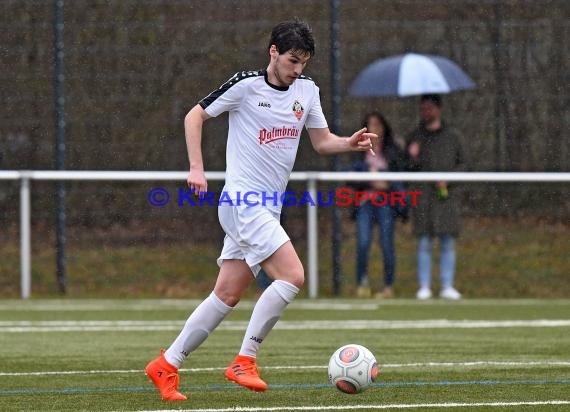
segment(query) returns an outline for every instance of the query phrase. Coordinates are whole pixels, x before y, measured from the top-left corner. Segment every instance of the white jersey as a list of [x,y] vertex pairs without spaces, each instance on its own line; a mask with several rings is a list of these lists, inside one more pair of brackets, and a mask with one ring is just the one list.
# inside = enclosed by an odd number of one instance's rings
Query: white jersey
[[285,191],[295,160],[303,127],[312,128],[328,128],[320,102],[319,89],[309,77],[301,76],[290,87],[278,87],[268,83],[266,70],[238,72],[219,88],[200,101],[199,103],[209,116],[215,117],[226,111],[229,111],[229,126],[226,159],[227,167],[224,191],[233,199],[243,198],[246,192],[257,192],[260,197],[250,197],[251,201],[257,201],[276,211],[280,211],[281,207],[280,201],[274,202],[270,199],[265,202],[261,200],[262,193],[271,198],[276,192],[278,197]]

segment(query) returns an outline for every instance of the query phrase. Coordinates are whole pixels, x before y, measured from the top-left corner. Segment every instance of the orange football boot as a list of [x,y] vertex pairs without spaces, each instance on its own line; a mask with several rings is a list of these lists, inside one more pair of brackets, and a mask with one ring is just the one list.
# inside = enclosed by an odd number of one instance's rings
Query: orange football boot
[[187,400],[187,396],[178,392],[179,380],[178,369],[174,366],[168,363],[164,357],[164,349],[161,349],[159,357],[149,362],[145,369],[147,375],[159,390],[163,400],[171,401],[182,400]]
[[229,380],[234,382],[253,391],[262,392],[268,388],[268,385],[260,378],[258,369],[256,363],[256,359],[251,357],[238,355],[229,367],[225,370],[225,377]]

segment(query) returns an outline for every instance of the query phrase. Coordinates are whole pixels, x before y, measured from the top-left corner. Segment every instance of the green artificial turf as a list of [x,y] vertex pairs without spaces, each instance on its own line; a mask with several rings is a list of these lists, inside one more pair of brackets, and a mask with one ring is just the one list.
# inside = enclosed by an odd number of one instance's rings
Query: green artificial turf
[[[395,410],[499,410],[560,411],[570,409],[570,404],[548,405],[552,401],[570,402],[570,300],[465,300],[460,302],[397,300],[382,302],[371,300],[297,300],[287,310],[284,316],[263,344],[258,357],[262,375],[271,388],[265,393],[253,393],[224,380],[223,371],[238,351],[253,302],[244,300],[183,366],[181,373],[181,391],[189,395],[189,401],[177,403],[163,402],[143,373],[145,364],[172,341],[198,301],[192,300],[86,300],[54,299],[25,301],[0,300],[0,411],[92,411],[183,410],[242,410],[246,411],[345,410],[371,411],[390,406]],[[382,368],[377,385],[358,395],[345,395],[328,383],[326,365],[335,348],[347,343],[358,343],[370,348]],[[450,326],[440,325],[445,321],[454,323]],[[472,321],[488,321],[483,325]]]

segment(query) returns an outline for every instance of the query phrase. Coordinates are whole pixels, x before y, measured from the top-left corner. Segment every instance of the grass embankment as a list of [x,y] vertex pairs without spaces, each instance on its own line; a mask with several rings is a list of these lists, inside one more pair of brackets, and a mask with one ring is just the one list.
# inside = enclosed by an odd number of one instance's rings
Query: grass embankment
[[[465,219],[463,232],[457,243],[458,254],[456,285],[467,297],[486,297],[565,298],[570,296],[570,228],[565,224],[531,220],[479,219]],[[120,246],[96,242],[83,241],[79,244],[70,241],[67,252],[68,297],[201,297],[212,287],[217,271],[215,260],[222,244],[208,244],[190,241],[156,245],[130,243]],[[413,297],[417,287],[416,278],[415,240],[409,224],[399,224],[396,237],[397,257],[396,294],[400,297]],[[57,296],[53,242],[33,239],[32,289],[34,297],[50,297]],[[12,241],[0,243],[0,297],[17,297],[19,293],[19,253],[17,237],[12,237]],[[342,262],[344,278],[343,296],[352,296],[354,291],[355,265],[355,231],[353,223],[346,223],[343,228]],[[321,233],[319,241],[319,262],[320,292],[322,296],[330,296],[332,265],[329,235]],[[381,286],[382,263],[376,228],[370,258],[370,276],[375,289]],[[438,287],[438,252],[436,243],[433,266],[434,289]],[[306,254],[306,244],[302,236],[294,241],[303,261]],[[250,296],[257,292],[252,286]]]

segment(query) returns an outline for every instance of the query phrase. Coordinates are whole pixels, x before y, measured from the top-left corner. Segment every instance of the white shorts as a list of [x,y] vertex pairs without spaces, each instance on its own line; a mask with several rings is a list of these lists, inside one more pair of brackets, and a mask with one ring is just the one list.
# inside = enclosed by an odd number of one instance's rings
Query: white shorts
[[280,247],[290,239],[280,223],[279,214],[259,205],[246,206],[248,205],[232,206],[227,204],[223,204],[218,207],[218,215],[221,226],[226,234],[222,251],[217,263],[220,267],[225,259],[244,259],[256,277],[261,268],[260,263],[267,259]]

